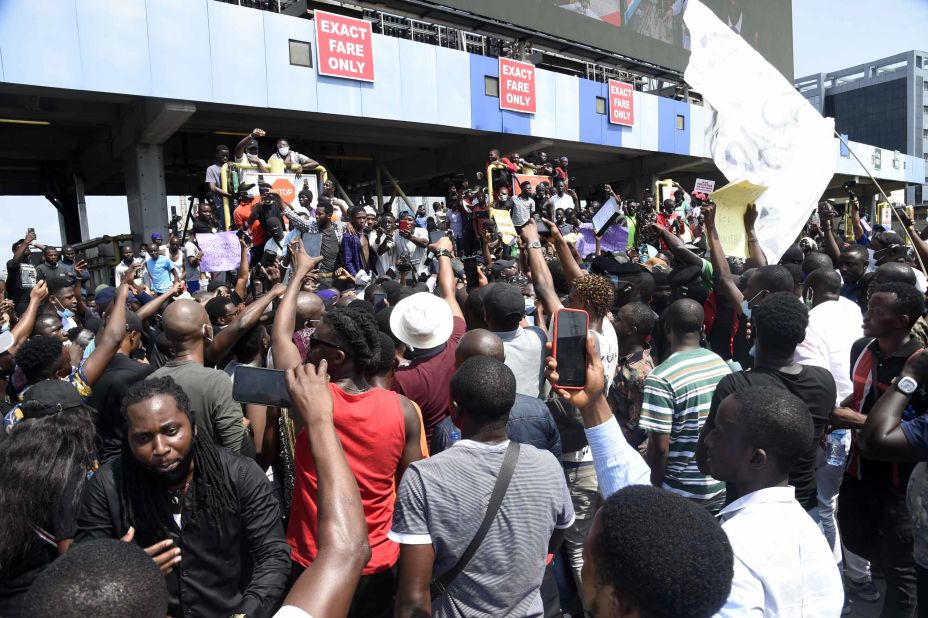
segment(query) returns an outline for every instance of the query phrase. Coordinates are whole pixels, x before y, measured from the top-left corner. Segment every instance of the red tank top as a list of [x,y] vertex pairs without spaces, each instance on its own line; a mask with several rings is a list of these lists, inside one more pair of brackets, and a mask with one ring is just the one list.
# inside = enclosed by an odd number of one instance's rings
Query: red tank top
[[[398,395],[394,392],[374,387],[362,394],[352,395],[330,383],[329,388],[334,400],[334,424],[349,466],[357,481],[368,527],[371,558],[363,571],[365,575],[383,571],[395,564],[399,554],[399,545],[386,538],[391,527],[395,498],[395,475],[405,444],[405,426],[403,413]],[[292,559],[303,566],[309,566],[317,555],[317,478],[306,430],[302,429],[296,437],[295,454],[295,476],[293,498],[287,534],[287,540],[292,549]]]

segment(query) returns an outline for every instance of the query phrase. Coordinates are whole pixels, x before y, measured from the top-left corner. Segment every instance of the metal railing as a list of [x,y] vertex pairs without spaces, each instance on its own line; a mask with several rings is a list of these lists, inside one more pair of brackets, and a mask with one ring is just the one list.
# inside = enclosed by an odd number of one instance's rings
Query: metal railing
[[305,2],[305,0],[215,0],[217,1],[240,6],[279,13],[284,11],[289,7],[299,2]]

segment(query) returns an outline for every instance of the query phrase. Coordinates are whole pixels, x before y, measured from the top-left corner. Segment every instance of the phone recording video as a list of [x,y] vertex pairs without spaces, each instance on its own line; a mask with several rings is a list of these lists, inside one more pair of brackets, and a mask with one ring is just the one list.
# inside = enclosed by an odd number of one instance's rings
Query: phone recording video
[[235,369],[233,391],[233,399],[238,402],[287,408],[291,407],[288,390],[285,382],[285,374],[283,370],[270,369],[240,365]]
[[557,386],[561,388],[578,390],[583,388],[585,384],[586,366],[586,341],[588,334],[588,315],[585,311],[565,308],[558,311],[554,316],[554,330],[553,354],[557,364],[558,381]]

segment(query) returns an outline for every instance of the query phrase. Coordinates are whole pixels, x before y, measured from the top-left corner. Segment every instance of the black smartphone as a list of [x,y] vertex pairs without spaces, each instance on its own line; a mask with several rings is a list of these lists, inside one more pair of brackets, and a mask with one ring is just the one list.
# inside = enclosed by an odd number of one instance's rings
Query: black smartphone
[[550,234],[551,232],[550,228],[544,223],[540,217],[535,218],[537,230],[539,234]]
[[554,339],[552,351],[557,363],[558,383],[558,388],[578,390],[583,388],[585,384],[586,368],[586,341],[588,334],[589,315],[584,311],[564,308],[555,312],[553,329]]
[[34,235],[35,235],[35,231],[33,227],[29,227],[27,230],[27,233]]
[[376,311],[380,311],[386,307],[386,293],[375,293],[373,296],[373,304]]
[[431,245],[437,242],[447,234],[441,230],[433,230],[429,232],[429,241]]
[[249,403],[287,408],[292,407],[285,381],[285,374],[283,370],[270,369],[241,365],[235,368],[233,391],[233,400],[242,403]]

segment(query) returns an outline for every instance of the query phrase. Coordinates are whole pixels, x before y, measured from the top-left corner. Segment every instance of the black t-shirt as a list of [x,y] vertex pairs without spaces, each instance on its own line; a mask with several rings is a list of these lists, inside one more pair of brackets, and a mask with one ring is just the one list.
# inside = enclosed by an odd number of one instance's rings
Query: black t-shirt
[[[797,501],[807,510],[817,505],[817,486],[815,476],[815,459],[819,441],[824,432],[830,416],[834,409],[836,398],[836,384],[830,372],[820,367],[802,366],[802,370],[794,375],[762,368],[734,373],[723,378],[716,387],[707,423],[713,423],[720,403],[730,394],[757,386],[782,387],[807,404],[813,421],[814,437],[806,454],[797,461],[790,470],[789,484],[795,487]],[[727,485],[727,499],[729,503],[741,496],[732,483]]]
[[125,436],[125,423],[121,409],[122,401],[131,386],[144,379],[155,370],[153,366],[135,361],[124,355],[118,353],[113,358],[94,387],[88,403],[98,411],[97,422],[97,432],[102,444],[99,458],[102,463],[120,454]]

